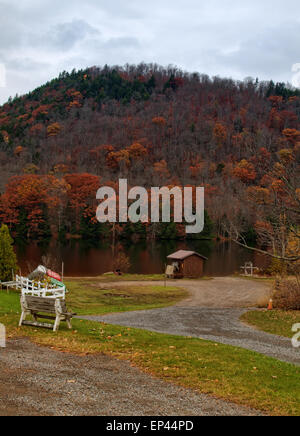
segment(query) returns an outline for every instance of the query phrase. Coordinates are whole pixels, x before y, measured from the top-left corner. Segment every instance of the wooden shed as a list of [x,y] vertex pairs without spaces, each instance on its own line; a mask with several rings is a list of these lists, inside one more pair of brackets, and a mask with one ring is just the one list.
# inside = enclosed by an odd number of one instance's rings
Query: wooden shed
[[208,259],[197,252],[191,251],[181,250],[168,256],[168,265],[166,274],[175,278],[198,278],[203,276],[204,262]]

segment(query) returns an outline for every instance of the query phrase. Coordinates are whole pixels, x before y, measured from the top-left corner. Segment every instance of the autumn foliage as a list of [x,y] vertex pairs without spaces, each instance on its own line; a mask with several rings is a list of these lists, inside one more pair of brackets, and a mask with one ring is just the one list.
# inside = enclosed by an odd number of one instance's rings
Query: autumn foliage
[[[100,184],[115,186],[119,178],[126,177],[131,186],[186,185],[206,187],[206,206],[215,226],[215,233],[225,237],[228,233],[223,230],[223,222],[237,216],[246,228],[263,232],[263,224],[270,231],[268,217],[260,211],[279,205],[287,211],[299,210],[300,114],[300,91],[272,82],[260,82],[248,79],[242,82],[196,74],[189,74],[172,67],[166,69],[154,64],[137,66],[93,68],[69,73],[64,72],[57,78],[26,95],[10,100],[0,108],[0,159],[1,165],[0,188],[0,221],[8,225],[13,233],[25,233],[29,237],[58,232],[77,233],[80,226],[92,234],[95,229],[96,192]],[[146,231],[151,235],[156,232],[148,226]],[[292,222],[298,219],[288,216]]]

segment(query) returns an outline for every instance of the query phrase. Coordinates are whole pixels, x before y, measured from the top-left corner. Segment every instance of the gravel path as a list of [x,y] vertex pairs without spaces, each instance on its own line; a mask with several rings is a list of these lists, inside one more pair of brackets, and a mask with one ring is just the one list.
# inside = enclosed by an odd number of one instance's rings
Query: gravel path
[[[254,329],[239,321],[240,316],[247,310],[242,307],[254,307],[259,300],[268,298],[271,293],[269,286],[262,282],[228,277],[230,278],[219,278],[208,281],[175,281],[174,285],[184,287],[189,290],[190,296],[175,306],[161,309],[142,311],[119,313],[103,316],[89,316],[83,318],[106,323],[139,328],[157,332],[178,335],[196,337],[249,349],[277,359],[300,365],[300,349],[293,348],[289,339],[265,333]],[[127,284],[118,282],[118,286]],[[115,286],[111,283],[104,286]],[[145,283],[139,282],[142,287]]]
[[191,390],[179,387],[151,377],[132,367],[126,362],[102,355],[86,356],[82,357],[58,352],[37,346],[24,339],[9,341],[7,349],[0,349],[0,416],[56,415],[79,416],[169,416],[244,415],[259,415],[259,412],[197,393]]
[[237,346],[263,354],[277,359],[295,364],[300,364],[300,349],[293,348],[290,339],[285,338],[265,333],[254,329],[244,324],[239,321],[240,316],[247,310],[243,309],[225,309],[178,307],[177,306],[160,309],[121,313],[104,316],[89,316],[83,318],[100,322],[144,329],[157,332],[190,337],[196,337],[216,342]]

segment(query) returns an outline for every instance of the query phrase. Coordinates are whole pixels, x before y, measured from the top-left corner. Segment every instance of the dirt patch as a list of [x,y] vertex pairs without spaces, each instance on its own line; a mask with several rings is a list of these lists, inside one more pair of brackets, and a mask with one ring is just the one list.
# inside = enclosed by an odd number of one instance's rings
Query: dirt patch
[[[272,293],[271,284],[256,280],[252,280],[232,277],[222,277],[209,280],[167,280],[167,286],[178,287],[186,289],[189,293],[189,297],[176,304],[177,306],[186,307],[229,308],[244,308],[255,307],[263,300],[268,301]],[[104,284],[106,289],[125,286],[141,286],[164,286],[164,281],[147,281],[133,282],[125,281],[123,282],[119,281]]]

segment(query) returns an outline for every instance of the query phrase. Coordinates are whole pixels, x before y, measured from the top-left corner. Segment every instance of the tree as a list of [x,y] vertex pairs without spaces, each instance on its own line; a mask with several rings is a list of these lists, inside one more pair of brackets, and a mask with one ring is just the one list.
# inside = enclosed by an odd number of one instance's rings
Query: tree
[[250,183],[256,179],[256,172],[254,166],[246,160],[244,159],[237,165],[233,171],[233,173],[234,177],[239,178],[242,182],[246,183]]
[[216,123],[213,133],[214,139],[218,147],[222,147],[224,144],[226,140],[227,136],[227,131],[226,127],[222,124],[220,123]]
[[131,266],[131,265],[129,257],[127,256],[123,250],[122,246],[120,244],[116,247],[117,249],[117,253],[115,257],[114,256],[113,265],[114,271],[119,271],[123,273],[127,273]]
[[10,235],[9,230],[7,226],[3,224],[0,230],[0,281],[8,281],[12,279],[12,273],[15,274],[17,270],[17,260],[16,255],[13,248],[13,240]]
[[[85,173],[81,174],[69,174],[64,177],[65,182],[70,186],[67,193],[69,201],[69,205],[71,209],[75,212],[75,219],[76,229],[78,230],[80,222],[82,211],[86,210],[89,207],[94,207],[94,211],[96,211],[96,194],[100,186],[100,181],[99,177],[90,174]],[[96,212],[94,214],[94,219],[96,219],[95,216]]]
[[225,226],[227,231],[231,236],[234,242],[249,249],[271,257],[280,261],[288,265],[297,263],[300,259],[299,243],[295,245],[296,250],[289,250],[291,238],[299,242],[300,238],[299,220],[300,218],[300,194],[299,190],[300,178],[299,166],[295,161],[294,155],[287,150],[282,150],[278,153],[279,161],[275,163],[271,169],[262,179],[259,187],[249,187],[239,200],[245,216],[246,211],[251,211],[252,218],[257,236],[257,240],[259,244],[259,248],[249,246],[244,236],[246,222],[244,218],[237,213],[232,215],[231,219],[227,219]]

